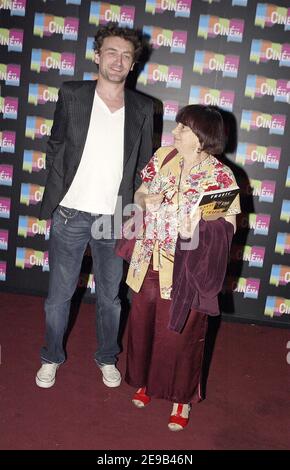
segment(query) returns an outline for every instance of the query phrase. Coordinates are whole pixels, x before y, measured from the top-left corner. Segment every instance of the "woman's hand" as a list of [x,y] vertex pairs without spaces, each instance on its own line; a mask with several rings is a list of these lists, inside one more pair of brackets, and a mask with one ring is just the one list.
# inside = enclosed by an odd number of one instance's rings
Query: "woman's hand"
[[187,214],[182,217],[182,219],[179,232],[182,238],[191,238],[193,235],[197,226],[198,226],[199,222],[201,219],[201,211],[199,207],[197,207],[191,214]]
[[156,212],[159,210],[162,203],[164,199],[164,194],[148,194],[144,195],[144,202],[146,211],[155,212]]

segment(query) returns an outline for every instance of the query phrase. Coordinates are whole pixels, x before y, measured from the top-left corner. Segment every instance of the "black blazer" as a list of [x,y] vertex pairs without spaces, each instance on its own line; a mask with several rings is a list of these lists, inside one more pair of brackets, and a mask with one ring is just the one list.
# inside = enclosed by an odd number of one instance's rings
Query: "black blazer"
[[[40,219],[47,219],[51,217],[53,212],[59,204],[70,187],[80,163],[87,135],[96,85],[96,81],[74,81],[64,83],[60,89],[55,111],[53,124],[50,137],[47,143],[46,164],[48,175],[40,211]],[[153,102],[139,93],[125,89],[125,124],[123,174],[119,190],[119,194],[122,198],[123,207],[133,201],[134,192],[141,183],[139,172],[146,165],[152,154],[153,140]],[[108,139],[113,138],[108,128]],[[96,142],[96,153],[98,148]]]

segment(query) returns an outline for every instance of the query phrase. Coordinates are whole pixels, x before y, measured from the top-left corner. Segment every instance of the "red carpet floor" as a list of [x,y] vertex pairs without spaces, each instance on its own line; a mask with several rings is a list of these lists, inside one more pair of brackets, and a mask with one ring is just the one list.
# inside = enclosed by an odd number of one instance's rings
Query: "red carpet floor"
[[[286,361],[287,343],[290,339],[290,330],[223,322],[219,330],[207,383],[207,399],[193,408],[188,428],[179,434],[167,430],[167,420],[171,407],[169,403],[155,399],[147,408],[139,410],[132,405],[130,401],[133,390],[123,382],[119,388],[109,389],[103,385],[100,373],[93,360],[95,345],[94,305],[82,305],[67,345],[68,361],[59,369],[55,387],[45,390],[35,386],[35,373],[39,366],[39,350],[43,340],[44,328],[43,299],[39,297],[1,294],[0,340],[1,344],[0,389],[0,449],[87,449],[103,450],[125,449],[135,450],[156,449],[173,450],[217,449],[290,449],[290,418],[290,366]],[[120,357],[119,368],[124,373],[125,357],[124,351]]]

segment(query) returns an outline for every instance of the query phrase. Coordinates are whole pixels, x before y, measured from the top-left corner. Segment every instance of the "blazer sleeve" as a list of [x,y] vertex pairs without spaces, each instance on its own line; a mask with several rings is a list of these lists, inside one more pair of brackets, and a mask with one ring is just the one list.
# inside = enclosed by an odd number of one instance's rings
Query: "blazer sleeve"
[[142,131],[141,141],[139,151],[139,155],[137,165],[135,180],[135,190],[138,189],[142,182],[141,175],[140,177],[141,170],[145,167],[152,156],[153,150],[153,119],[154,115],[153,102],[148,100],[148,106],[147,113],[144,125]]
[[46,167],[49,171],[53,163],[54,158],[65,144],[65,133],[67,121],[67,107],[63,87],[61,87],[58,94],[58,100],[56,104],[53,121],[53,125],[51,129],[51,133],[47,143],[46,152]]

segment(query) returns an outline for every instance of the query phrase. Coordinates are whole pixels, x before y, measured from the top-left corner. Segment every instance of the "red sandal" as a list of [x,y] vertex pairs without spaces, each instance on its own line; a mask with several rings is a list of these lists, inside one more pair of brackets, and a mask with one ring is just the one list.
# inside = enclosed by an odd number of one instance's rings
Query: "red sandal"
[[189,421],[189,415],[191,407],[191,405],[189,404],[174,403],[172,411],[169,420],[168,424],[168,428],[172,431],[180,431],[184,429],[187,425]]
[[133,404],[137,407],[140,408],[142,408],[146,406],[151,400],[151,398],[145,393],[146,391],[146,387],[142,387],[144,388],[139,388],[134,395],[132,399]]

